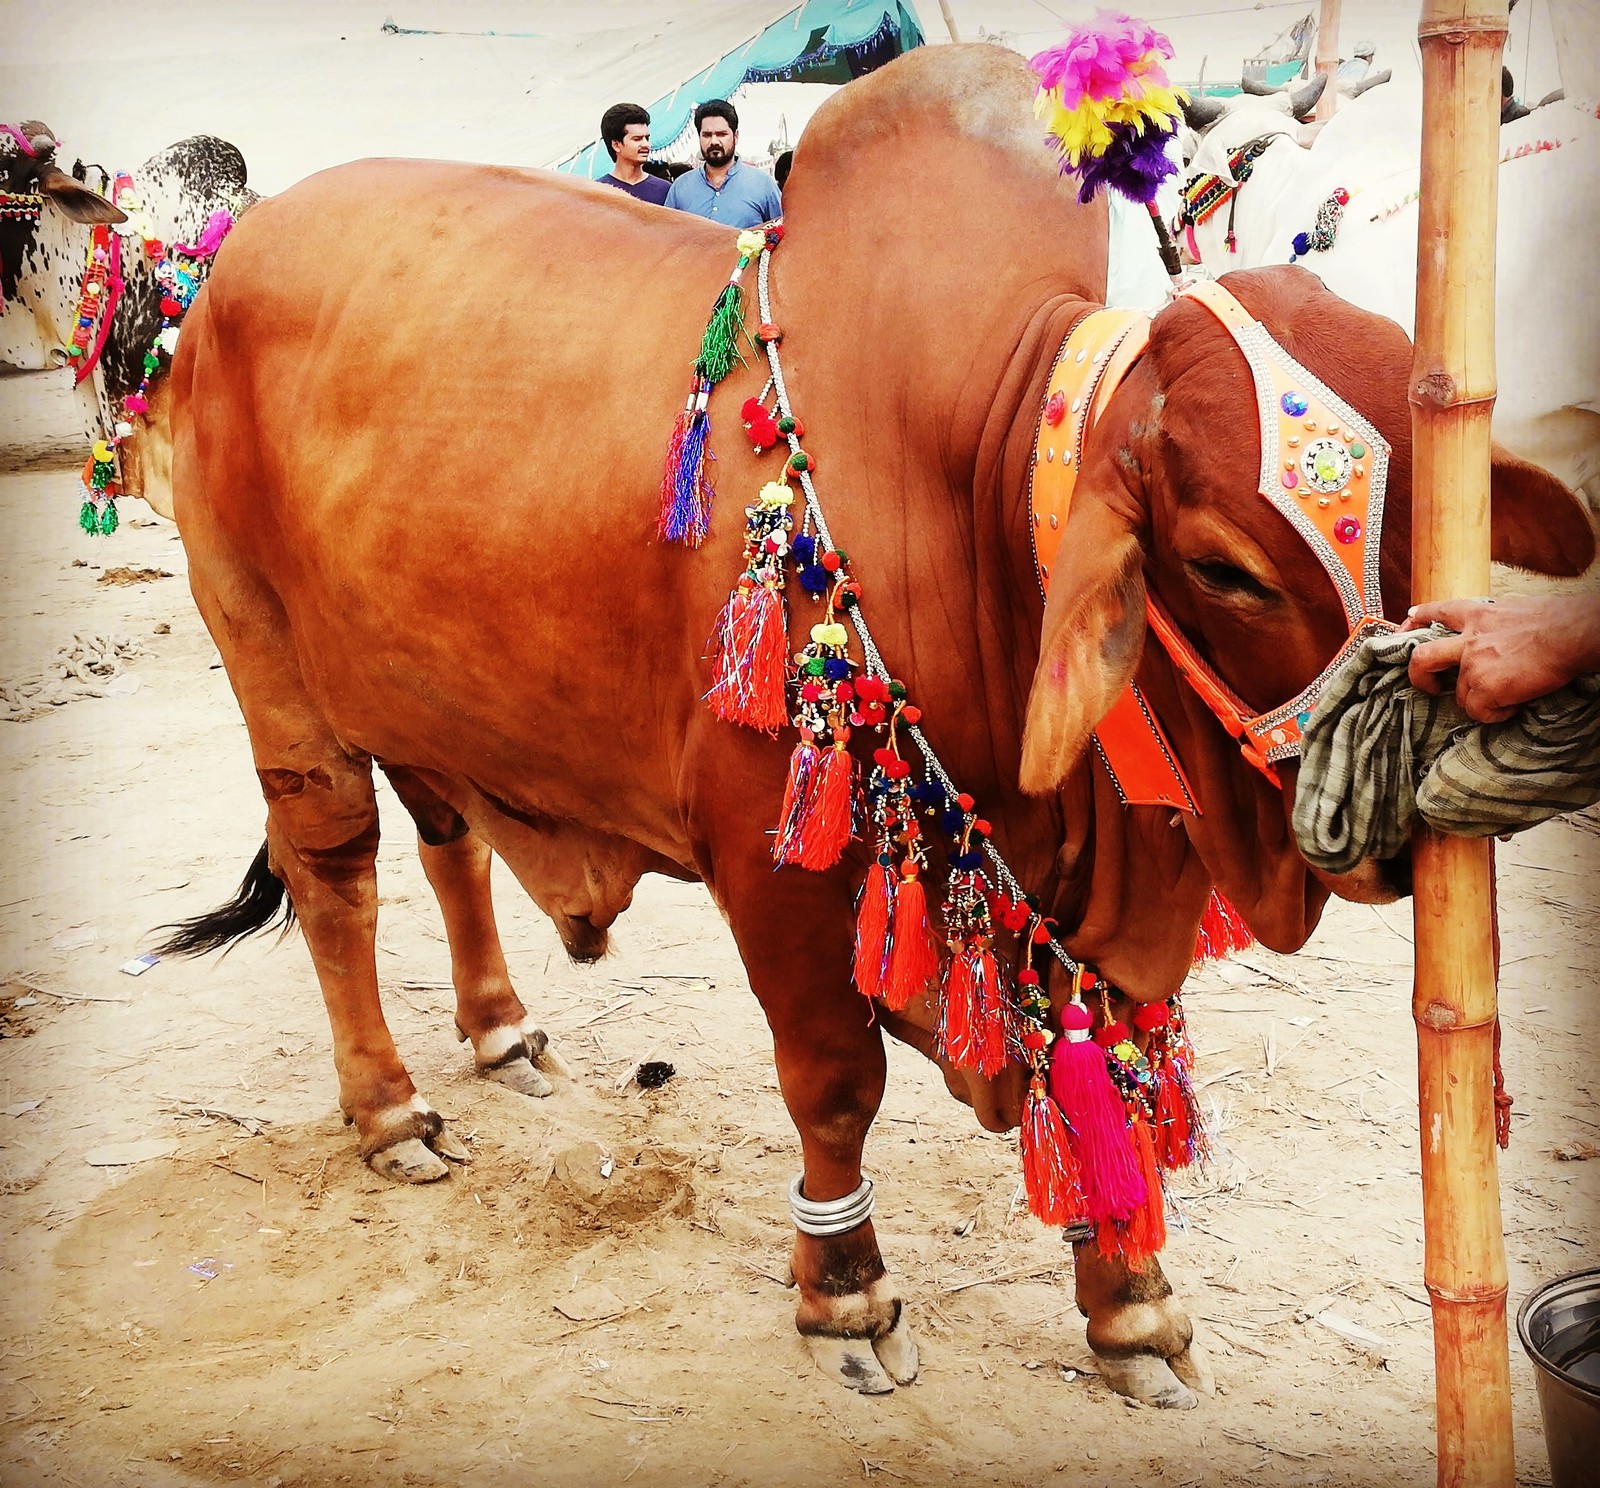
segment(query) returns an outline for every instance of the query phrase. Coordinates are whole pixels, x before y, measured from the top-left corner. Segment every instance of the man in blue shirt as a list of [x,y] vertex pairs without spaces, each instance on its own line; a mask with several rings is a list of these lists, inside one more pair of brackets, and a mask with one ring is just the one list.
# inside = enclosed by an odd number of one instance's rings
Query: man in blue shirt
[[698,105],[694,115],[704,165],[672,182],[665,205],[694,213],[735,229],[751,228],[782,216],[781,196],[774,180],[765,173],[736,159],[738,116],[733,106],[725,100],[712,100]]
[[601,119],[601,138],[614,163],[611,172],[599,179],[603,183],[620,189],[639,200],[659,205],[666,202],[669,183],[645,172],[644,167],[650,152],[650,114],[640,105],[622,102],[606,110]]

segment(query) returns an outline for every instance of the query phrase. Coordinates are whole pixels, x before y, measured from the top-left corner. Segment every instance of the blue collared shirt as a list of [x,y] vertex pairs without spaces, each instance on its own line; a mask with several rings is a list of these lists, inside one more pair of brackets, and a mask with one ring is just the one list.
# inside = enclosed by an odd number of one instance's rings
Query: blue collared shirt
[[782,216],[781,196],[775,181],[767,174],[736,159],[732,164],[721,188],[712,187],[706,177],[704,165],[680,176],[672,184],[665,202],[666,207],[684,210],[734,228],[750,228]]

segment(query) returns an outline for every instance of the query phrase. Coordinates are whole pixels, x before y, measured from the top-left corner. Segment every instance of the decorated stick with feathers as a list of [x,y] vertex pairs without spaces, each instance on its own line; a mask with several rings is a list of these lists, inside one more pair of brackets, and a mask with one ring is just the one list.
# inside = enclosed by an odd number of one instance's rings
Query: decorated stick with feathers
[[1161,183],[1177,170],[1166,151],[1182,120],[1181,104],[1186,95],[1170,83],[1163,64],[1174,55],[1170,40],[1148,24],[1118,11],[1098,10],[1092,22],[1073,29],[1063,44],[1035,55],[1029,63],[1040,79],[1035,98],[1035,115],[1046,121],[1048,136],[1060,154],[1062,173],[1079,179],[1079,201],[1087,203],[1105,187],[1147,207],[1159,241],[1162,262],[1174,281],[1182,274],[1176,247],[1154,200]]

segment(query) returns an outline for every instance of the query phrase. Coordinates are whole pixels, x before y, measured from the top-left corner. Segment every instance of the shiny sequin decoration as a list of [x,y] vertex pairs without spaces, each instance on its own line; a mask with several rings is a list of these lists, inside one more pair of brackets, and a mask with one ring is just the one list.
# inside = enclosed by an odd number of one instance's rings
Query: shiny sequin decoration
[[1333,525],[1333,534],[1338,541],[1343,544],[1349,544],[1355,542],[1361,534],[1362,526],[1360,520],[1352,515],[1346,515],[1337,519]]
[[1289,391],[1282,395],[1281,404],[1283,411],[1291,417],[1299,418],[1306,413],[1308,406],[1308,401],[1305,395],[1297,391]]
[[1351,479],[1354,463],[1345,445],[1331,438],[1319,438],[1308,445],[1300,459],[1300,467],[1307,484],[1318,493],[1330,494],[1345,487]]

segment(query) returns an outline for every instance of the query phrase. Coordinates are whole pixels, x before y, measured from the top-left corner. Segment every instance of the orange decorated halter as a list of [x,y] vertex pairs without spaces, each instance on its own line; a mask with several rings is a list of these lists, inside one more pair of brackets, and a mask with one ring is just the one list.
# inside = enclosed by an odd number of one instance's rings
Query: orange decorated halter
[[[1277,785],[1276,763],[1299,754],[1302,730],[1323,688],[1355,648],[1371,635],[1392,629],[1383,612],[1378,565],[1390,447],[1372,424],[1287,353],[1229,291],[1213,281],[1198,281],[1181,292],[1210,311],[1236,341],[1252,372],[1260,421],[1262,457],[1258,489],[1313,550],[1336,588],[1349,628],[1346,641],[1314,680],[1286,703],[1257,714],[1213,671],[1152,594],[1148,599],[1148,621],[1179,672],[1240,745],[1247,760]],[[1030,488],[1035,561],[1042,592],[1048,593],[1050,574],[1070,510],[1086,436],[1149,341],[1150,319],[1138,311],[1093,311],[1071,330],[1052,370],[1038,432]],[[1141,691],[1131,684],[1096,731],[1096,746],[1125,802],[1200,810],[1173,752]]]

